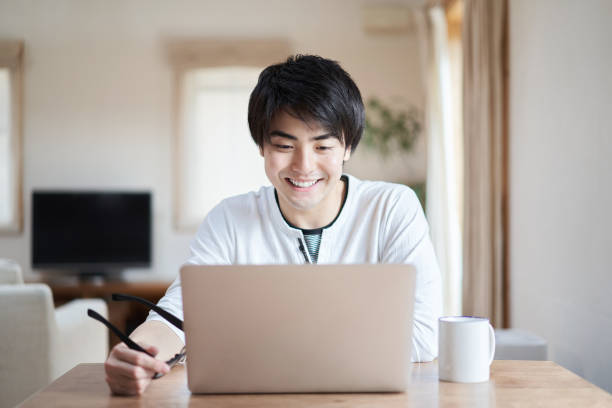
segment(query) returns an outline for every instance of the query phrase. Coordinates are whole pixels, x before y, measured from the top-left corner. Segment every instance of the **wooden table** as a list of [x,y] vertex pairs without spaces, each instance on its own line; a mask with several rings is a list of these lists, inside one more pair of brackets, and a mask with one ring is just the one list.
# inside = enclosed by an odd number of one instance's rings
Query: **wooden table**
[[516,407],[612,407],[612,395],[550,361],[493,361],[490,382],[477,384],[463,384],[440,382],[437,377],[437,362],[413,365],[411,387],[404,393],[376,394],[270,394],[248,395],[192,395],[187,388],[185,367],[176,367],[171,373],[159,380],[153,381],[142,397],[120,397],[111,395],[104,379],[104,369],[102,364],[80,364],[46,388],[25,401],[20,407],[139,407],[143,406],[166,407],[314,407]]

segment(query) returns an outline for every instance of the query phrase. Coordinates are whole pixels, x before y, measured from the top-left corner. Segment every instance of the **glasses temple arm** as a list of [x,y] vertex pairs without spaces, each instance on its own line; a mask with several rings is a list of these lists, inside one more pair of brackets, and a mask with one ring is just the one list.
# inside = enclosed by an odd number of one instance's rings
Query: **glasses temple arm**
[[116,301],[131,300],[138,302],[147,306],[156,312],[164,318],[169,322],[180,330],[183,330],[183,321],[178,318],[172,314],[161,308],[153,303],[141,298],[134,296],[125,294],[117,293],[112,293],[112,299]]
[[130,348],[138,351],[143,352],[151,356],[151,354],[145,350],[140,346],[132,340],[116,327],[111,323],[99,314],[92,309],[88,309],[87,314],[94,319],[102,323],[115,334]]

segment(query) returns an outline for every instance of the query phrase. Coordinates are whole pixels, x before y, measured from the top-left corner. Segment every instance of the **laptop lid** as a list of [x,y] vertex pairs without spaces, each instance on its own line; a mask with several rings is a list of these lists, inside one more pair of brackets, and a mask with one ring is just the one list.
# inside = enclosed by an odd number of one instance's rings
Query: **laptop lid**
[[195,393],[365,392],[402,391],[406,389],[409,377],[412,337],[415,273],[411,265],[314,265],[184,266],[181,270],[189,390]]

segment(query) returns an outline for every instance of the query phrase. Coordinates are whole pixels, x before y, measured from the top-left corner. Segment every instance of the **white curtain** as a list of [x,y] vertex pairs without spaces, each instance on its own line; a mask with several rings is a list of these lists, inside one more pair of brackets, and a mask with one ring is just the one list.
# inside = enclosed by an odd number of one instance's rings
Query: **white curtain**
[[462,252],[460,220],[461,175],[459,170],[462,165],[457,161],[461,159],[460,147],[455,120],[457,109],[453,104],[456,99],[453,94],[457,88],[452,86],[449,48],[445,11],[440,7],[432,7],[416,13],[420,43],[423,77],[425,78],[426,94],[425,130],[427,139],[428,162],[427,167],[427,216],[430,224],[431,236],[442,274],[443,290],[443,315],[461,315],[462,293]]
[[178,135],[176,168],[178,172],[177,184],[178,198],[178,209],[175,219],[175,227],[182,231],[195,231],[208,212],[224,198],[250,191],[256,191],[263,185],[269,184],[264,169],[258,146],[252,141],[248,127],[247,116],[249,96],[256,83],[262,68],[248,67],[233,67],[229,66],[188,70],[184,74],[182,83],[180,132]]

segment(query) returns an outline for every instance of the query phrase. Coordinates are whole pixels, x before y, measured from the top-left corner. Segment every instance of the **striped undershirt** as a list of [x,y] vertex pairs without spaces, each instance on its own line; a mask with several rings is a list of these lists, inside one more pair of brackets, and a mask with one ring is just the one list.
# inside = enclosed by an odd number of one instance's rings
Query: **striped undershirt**
[[309,253],[312,263],[317,263],[318,259],[320,245],[323,228],[314,230],[302,230],[305,239],[305,243]]

